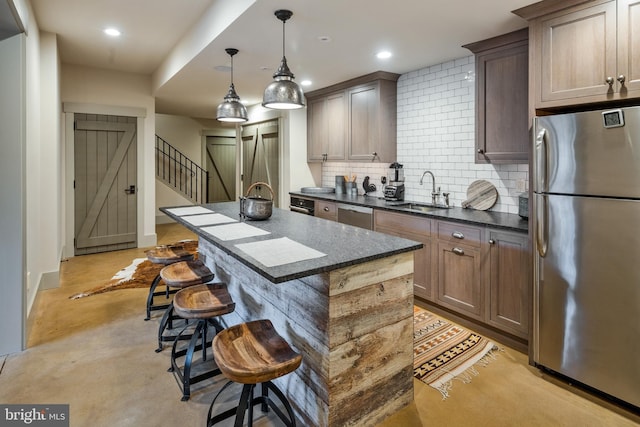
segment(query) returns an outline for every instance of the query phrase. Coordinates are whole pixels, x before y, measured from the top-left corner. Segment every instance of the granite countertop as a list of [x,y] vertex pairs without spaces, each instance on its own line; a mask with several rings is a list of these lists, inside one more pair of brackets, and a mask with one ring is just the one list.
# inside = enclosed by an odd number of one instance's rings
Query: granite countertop
[[388,202],[382,198],[360,195],[356,197],[343,194],[327,193],[314,193],[290,192],[291,195],[313,199],[323,200],[347,204],[370,207],[376,209],[380,209],[450,221],[466,223],[477,225],[484,225],[513,231],[528,232],[528,221],[515,214],[504,213],[491,211],[483,211],[454,207],[447,209],[438,209],[427,213],[414,211],[398,206],[393,206],[394,203],[411,203],[410,199],[402,202]]
[[[268,232],[270,234],[233,240],[222,240],[204,231],[209,225],[195,226],[185,220],[186,216],[179,216],[166,210],[174,207],[162,207],[162,212],[194,232],[201,238],[210,242],[264,277],[275,283],[279,283],[329,271],[419,249],[423,246],[421,243],[380,233],[297,213],[284,209],[274,208],[271,218],[261,221],[244,220],[244,223]],[[250,242],[255,242],[286,237],[296,242],[326,254],[326,256],[270,267],[265,266],[235,245]],[[214,212],[239,221],[239,202],[227,202],[201,205]],[[213,225],[218,228],[226,224]]]

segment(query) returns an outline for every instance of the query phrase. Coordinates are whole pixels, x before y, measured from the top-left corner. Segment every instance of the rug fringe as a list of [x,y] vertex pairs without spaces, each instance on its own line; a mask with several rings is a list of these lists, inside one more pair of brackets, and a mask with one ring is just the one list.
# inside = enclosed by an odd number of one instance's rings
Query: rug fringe
[[[485,367],[497,360],[498,351],[504,351],[504,350],[495,345],[487,353],[472,366],[468,368],[463,372],[453,377],[452,379],[445,382],[435,388],[442,394],[442,400],[446,400],[450,396],[449,393],[453,386],[453,380],[458,380],[465,384],[470,383],[474,377],[478,376],[480,373],[476,368],[476,366]],[[445,372],[451,373],[449,370]]]

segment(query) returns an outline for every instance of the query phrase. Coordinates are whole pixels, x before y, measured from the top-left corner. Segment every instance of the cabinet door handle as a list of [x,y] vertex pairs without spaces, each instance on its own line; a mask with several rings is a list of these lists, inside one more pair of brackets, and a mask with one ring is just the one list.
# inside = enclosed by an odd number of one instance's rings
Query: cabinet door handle
[[460,256],[464,255],[464,250],[460,248],[456,247],[455,246],[452,250],[453,253]]
[[453,232],[451,236],[457,239],[464,239],[464,234],[460,232]]
[[326,213],[327,211],[328,213],[329,209],[328,207],[324,207],[323,209]]
[[486,153],[485,152],[483,148],[478,148],[477,151],[477,153],[482,154]]
[[608,76],[605,81],[605,83],[606,83],[610,86],[612,86],[614,82],[614,81],[613,77],[609,76]]
[[617,77],[618,83],[619,81],[621,85],[625,85],[624,84],[626,80],[625,76],[624,75],[620,75]]
[[494,239],[489,239],[489,244],[493,245],[494,244],[496,243]]

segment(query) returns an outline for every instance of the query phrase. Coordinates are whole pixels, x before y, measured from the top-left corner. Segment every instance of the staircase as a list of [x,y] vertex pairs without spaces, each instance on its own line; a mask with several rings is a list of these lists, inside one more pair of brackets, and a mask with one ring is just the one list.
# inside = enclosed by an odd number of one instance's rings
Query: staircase
[[156,135],[156,178],[195,204],[203,204],[208,202],[208,172],[202,168],[162,138]]

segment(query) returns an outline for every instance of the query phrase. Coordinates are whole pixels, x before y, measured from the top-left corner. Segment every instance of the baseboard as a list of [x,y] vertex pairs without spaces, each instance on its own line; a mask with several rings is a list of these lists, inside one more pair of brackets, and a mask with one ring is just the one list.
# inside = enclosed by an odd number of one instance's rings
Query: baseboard
[[38,291],[50,289],[58,288],[60,284],[60,274],[59,270],[43,273],[38,287]]
[[143,235],[143,236],[138,242],[138,247],[140,248],[154,246],[157,244],[157,236],[156,232],[151,234]]
[[26,350],[28,347],[29,338],[36,323],[37,319],[36,319],[38,311],[37,307],[39,306],[40,302],[40,292],[39,288],[34,297],[34,299],[30,309],[26,317],[26,322],[24,335],[23,342],[23,350]]
[[160,214],[160,215],[155,216],[156,224],[166,224],[175,223],[175,221],[171,218],[168,216],[164,214]]

